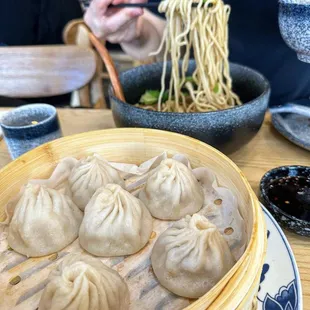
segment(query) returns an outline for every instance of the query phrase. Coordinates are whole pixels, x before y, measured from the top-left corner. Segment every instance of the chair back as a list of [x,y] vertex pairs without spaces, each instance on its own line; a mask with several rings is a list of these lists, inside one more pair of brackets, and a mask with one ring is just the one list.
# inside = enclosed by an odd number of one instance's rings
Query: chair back
[[92,49],[78,46],[60,45],[54,45],[50,46],[12,47],[0,47],[0,96],[4,96],[18,98],[26,98],[47,97],[60,95],[72,92],[84,86],[90,82],[96,71],[96,57]]

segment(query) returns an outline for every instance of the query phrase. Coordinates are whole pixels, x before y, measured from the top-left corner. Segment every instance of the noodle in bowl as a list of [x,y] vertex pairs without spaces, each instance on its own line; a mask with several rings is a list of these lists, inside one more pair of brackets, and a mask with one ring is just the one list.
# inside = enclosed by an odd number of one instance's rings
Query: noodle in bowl
[[[228,54],[228,23],[230,12],[230,6],[225,4],[222,0],[163,0],[159,6],[159,12],[165,13],[167,24],[160,47],[153,55],[162,56],[164,63],[161,80],[161,88],[157,104],[151,108],[165,112],[206,112],[226,109],[242,104],[239,98],[233,91],[229,69]],[[187,75],[192,50],[197,66],[191,76]],[[167,63],[169,57],[171,61],[171,72],[169,86],[164,83],[168,72]],[[146,108],[151,107],[144,104],[139,106]],[[193,7],[193,3],[197,3],[197,7]],[[178,65],[182,59],[182,66]]]
[[159,129],[177,132],[199,139],[219,149],[225,153],[230,153],[249,141],[259,129],[263,121],[269,98],[270,90],[269,84],[264,77],[255,71],[239,65],[230,65],[228,61],[228,24],[230,12],[230,6],[225,4],[222,0],[163,0],[159,5],[159,11],[165,14],[167,22],[162,41],[157,51],[152,54],[163,59],[163,63],[139,67],[121,74],[120,78],[127,103],[119,101],[110,90],[110,96],[114,119],[117,126],[125,127],[142,127]]
[[[162,73],[164,64],[162,62],[136,67],[120,74],[120,81],[122,85],[126,101],[122,101],[115,97],[112,87],[109,90],[109,96],[114,119],[117,127],[137,127],[158,129],[176,132],[190,136],[205,142],[228,154],[238,149],[252,139],[261,127],[268,105],[270,93],[270,88],[269,83],[261,74],[254,70],[247,67],[236,64],[230,64],[230,73],[232,80],[232,89],[244,104],[227,109],[210,112],[184,113],[162,112],[147,110],[134,106],[147,89],[160,89]],[[171,75],[171,62],[167,62],[167,73],[165,77],[165,85],[168,87]],[[196,68],[195,60],[189,60],[187,74],[192,74]],[[178,66],[183,66],[181,61]]]

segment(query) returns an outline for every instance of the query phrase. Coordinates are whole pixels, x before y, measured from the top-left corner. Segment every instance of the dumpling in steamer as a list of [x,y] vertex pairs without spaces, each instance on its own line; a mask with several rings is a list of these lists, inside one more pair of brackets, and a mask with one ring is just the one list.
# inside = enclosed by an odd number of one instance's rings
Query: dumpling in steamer
[[124,187],[124,182],[119,173],[116,169],[109,165],[109,163],[100,156],[96,154],[92,155],[83,160],[80,160],[77,164],[73,169],[70,175],[68,180],[70,188],[71,188],[73,201],[76,203],[81,210],[84,210],[87,204],[97,189],[108,184],[113,183],[118,184]]
[[78,233],[82,220],[83,214],[79,208],[75,205],[69,197],[56,190],[39,185],[27,184],[24,190],[12,213],[12,218],[10,219],[8,233],[8,243],[11,248],[20,253],[29,257],[37,257],[47,255],[59,251],[74,241],[78,237]]
[[137,252],[146,245],[152,232],[152,217],[148,210],[141,201],[125,190],[121,186],[114,184],[109,184],[102,188],[98,189],[85,209],[85,215],[80,229],[79,238],[81,246],[90,253],[97,256],[116,256],[129,255]]
[[51,272],[48,278],[49,281],[43,292],[39,306],[39,310],[104,310],[125,310],[129,309],[129,293],[127,285],[117,272],[104,265],[100,260],[92,257],[80,254],[69,254],[56,269]]
[[162,234],[160,235],[153,248],[151,258],[152,265],[154,272],[160,283],[170,291],[180,296],[191,298],[199,298],[210,290],[231,269],[235,262],[227,243],[215,226],[204,217],[196,214],[191,217],[189,216],[175,223]]
[[203,190],[191,170],[182,163],[173,159],[167,159],[162,161],[160,165],[149,173],[146,184],[139,194],[139,198],[143,201],[153,216],[159,219],[168,220],[177,220],[187,215],[191,215],[197,212],[202,208],[204,200]]

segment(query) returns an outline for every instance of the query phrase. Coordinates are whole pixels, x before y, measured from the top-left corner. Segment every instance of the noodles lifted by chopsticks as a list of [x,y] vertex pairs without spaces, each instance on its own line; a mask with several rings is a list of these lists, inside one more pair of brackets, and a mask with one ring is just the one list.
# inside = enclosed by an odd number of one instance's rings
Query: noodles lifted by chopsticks
[[[228,57],[228,21],[230,13],[230,6],[224,4],[222,0],[200,0],[197,8],[192,7],[192,3],[199,2],[194,0],[163,0],[159,7],[159,11],[166,14],[167,24],[162,43],[159,49],[154,55],[158,54],[164,51],[164,68],[162,73],[161,88],[158,103],[158,110],[168,112],[205,112],[230,108],[241,104],[239,98],[232,90],[232,83],[230,75]],[[190,79],[186,76],[192,49],[196,63],[196,69]],[[170,55],[172,65],[172,69],[169,90],[165,89],[165,79],[167,71],[167,62]],[[179,60],[182,60],[181,70],[179,69]],[[162,99],[167,96],[166,100]]]

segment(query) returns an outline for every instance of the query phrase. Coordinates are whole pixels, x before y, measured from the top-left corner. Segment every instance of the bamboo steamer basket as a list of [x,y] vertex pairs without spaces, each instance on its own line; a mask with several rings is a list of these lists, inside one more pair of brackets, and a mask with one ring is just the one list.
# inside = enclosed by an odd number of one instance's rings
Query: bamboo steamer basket
[[[5,221],[5,206],[12,197],[17,194],[22,185],[31,179],[48,178],[57,164],[62,158],[70,156],[79,158],[96,153],[111,161],[139,164],[165,151],[171,156],[177,153],[182,153],[187,155],[193,167],[209,167],[215,172],[221,185],[229,187],[237,197],[241,214],[246,222],[248,238],[248,243],[244,254],[234,266],[212,290],[197,300],[191,300],[189,306],[185,309],[222,309],[255,309],[257,291],[267,244],[265,222],[259,202],[243,174],[233,162],[217,150],[199,141],[179,134],[149,129],[133,128],[124,128],[90,132],[62,138],[43,145],[25,154],[3,168],[0,172],[0,221]],[[14,252],[0,246],[0,309],[36,309],[49,272],[56,266],[56,262],[49,264],[43,264],[48,260],[52,261],[55,255],[38,258],[27,258],[20,255],[11,262]],[[72,251],[72,246],[63,249],[68,252]],[[61,261],[61,256],[57,261]]]

